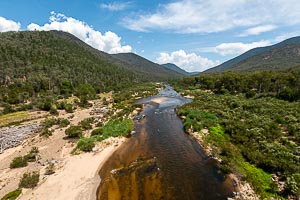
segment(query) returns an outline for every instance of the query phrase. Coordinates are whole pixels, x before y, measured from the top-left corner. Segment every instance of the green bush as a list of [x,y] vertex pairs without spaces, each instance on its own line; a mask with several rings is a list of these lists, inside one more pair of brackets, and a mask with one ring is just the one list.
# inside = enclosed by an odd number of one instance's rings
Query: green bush
[[70,126],[69,128],[65,130],[65,134],[70,138],[78,138],[82,136],[82,131],[80,126]]
[[33,188],[38,185],[39,179],[39,172],[32,172],[30,173],[24,173],[19,183],[19,187],[22,188]]
[[17,199],[20,194],[22,193],[22,189],[19,189],[15,190],[11,192],[10,192],[0,199],[3,200],[13,200]]
[[103,132],[102,128],[96,128],[98,129],[94,129],[91,133],[91,136],[98,135],[102,135],[103,133]]
[[80,138],[80,139],[77,144],[77,148],[83,151],[88,152],[92,151],[93,147],[95,147],[95,142],[94,144],[95,140],[92,138]]
[[92,116],[91,118],[87,118],[79,122],[79,124],[83,130],[87,130],[92,129],[92,125],[90,124],[94,122],[94,118]]
[[71,122],[67,119],[59,119],[59,126],[60,128],[65,127],[67,127],[70,123]]
[[48,137],[52,136],[52,130],[51,132],[48,128],[44,128],[39,135],[41,136]]
[[37,155],[39,152],[38,148],[36,147],[32,147],[31,151],[26,155],[24,157],[27,161],[28,162],[32,162],[36,161]]
[[74,112],[73,105],[69,103],[68,102],[65,106],[65,111],[68,113],[73,113]]
[[24,167],[28,165],[27,160],[27,158],[22,156],[17,156],[19,157],[15,157],[10,164],[10,167],[11,169],[16,168]]

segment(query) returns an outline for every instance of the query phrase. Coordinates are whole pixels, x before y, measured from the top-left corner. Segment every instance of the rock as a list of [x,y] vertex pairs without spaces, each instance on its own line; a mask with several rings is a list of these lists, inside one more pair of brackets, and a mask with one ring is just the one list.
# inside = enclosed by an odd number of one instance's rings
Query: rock
[[100,149],[97,147],[93,147],[92,150],[92,152],[96,152]]

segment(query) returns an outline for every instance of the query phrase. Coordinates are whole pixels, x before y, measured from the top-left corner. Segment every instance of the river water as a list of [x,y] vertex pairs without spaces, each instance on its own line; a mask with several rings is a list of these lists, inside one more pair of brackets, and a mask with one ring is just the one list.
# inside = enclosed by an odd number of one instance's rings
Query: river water
[[144,109],[140,116],[145,116],[135,121],[135,129],[136,133],[118,149],[104,165],[99,173],[102,180],[97,192],[97,198],[102,200],[111,199],[122,199],[126,200],[145,199],[153,200],[160,199],[171,199],[186,200],[190,199],[201,200],[208,200],[227,199],[232,193],[231,187],[226,184],[223,175],[217,166],[216,161],[206,156],[200,145],[190,136],[184,133],[182,121],[176,115],[175,108],[180,105],[190,102],[192,100],[184,98],[174,91],[171,87],[167,86],[164,90],[160,91],[158,95],[139,100],[138,103],[144,103]]

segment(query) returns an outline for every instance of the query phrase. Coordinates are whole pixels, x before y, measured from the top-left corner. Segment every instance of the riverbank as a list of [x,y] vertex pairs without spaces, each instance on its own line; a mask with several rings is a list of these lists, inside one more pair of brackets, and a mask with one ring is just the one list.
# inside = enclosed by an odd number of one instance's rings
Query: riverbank
[[[38,172],[40,175],[38,185],[32,189],[22,189],[22,192],[18,199],[56,199],[96,199],[96,194],[97,188],[100,182],[99,172],[100,168],[116,149],[117,150],[127,138],[121,137],[109,138],[100,142],[96,142],[92,152],[86,153],[82,152],[77,155],[73,155],[72,152],[76,146],[77,140],[66,138],[65,131],[69,126],[63,127],[55,125],[50,128],[51,136],[45,137],[40,135],[43,130],[29,131],[23,127],[30,127],[38,123],[41,125],[46,118],[42,118],[35,120],[27,121],[23,124],[12,127],[3,128],[2,138],[5,143],[6,138],[19,138],[18,142],[14,147],[4,150],[0,156],[0,198],[12,191],[16,190],[19,186],[20,180],[24,173],[33,172]],[[83,131],[84,137],[89,137],[93,129],[97,128],[96,123],[100,121],[102,122],[110,118],[104,119],[104,114],[110,109],[110,105],[103,105],[102,100],[91,101],[92,107],[88,108],[82,108],[78,107],[73,113],[68,113],[64,111],[60,111],[54,118],[68,120],[72,126],[77,125],[85,119],[93,117],[95,121],[92,125],[92,129]],[[38,156],[34,162],[28,162],[28,166],[10,169],[10,165],[13,159],[20,156],[24,156],[30,152],[32,148],[38,148]],[[45,172],[52,166],[53,173],[49,174]],[[21,134],[26,134],[26,137],[15,137]]]
[[110,138],[97,145],[98,150],[95,152],[87,153],[83,153],[79,155],[69,156],[63,161],[58,171],[56,171],[54,175],[48,177],[41,181],[37,187],[33,189],[25,190],[19,200],[29,200],[27,199],[36,200],[42,199],[53,200],[63,200],[67,199],[82,200],[95,200],[97,188],[101,180],[98,173],[105,161],[111,156],[113,152],[118,149],[125,140],[125,138]]
[[[233,192],[234,197],[230,198],[227,199],[230,200],[245,200],[243,199],[250,200],[259,200],[259,198],[253,189],[250,185],[250,184],[245,181],[243,181],[241,175],[239,174],[234,173],[230,173],[226,175],[226,180],[227,184],[231,185],[234,191]],[[207,156],[217,160],[220,164],[222,160],[220,158],[216,157],[214,152],[213,151],[213,147],[202,138],[210,134],[208,129],[203,129],[200,133],[191,131],[187,133],[194,138],[201,146],[207,155]]]

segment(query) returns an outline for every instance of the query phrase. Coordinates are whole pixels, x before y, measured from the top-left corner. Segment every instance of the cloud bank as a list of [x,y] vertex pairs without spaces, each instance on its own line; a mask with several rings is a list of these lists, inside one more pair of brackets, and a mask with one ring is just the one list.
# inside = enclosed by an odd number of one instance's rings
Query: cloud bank
[[170,54],[165,52],[160,53],[160,55],[157,59],[156,62],[160,64],[172,63],[189,72],[193,72],[197,71],[199,72],[215,66],[221,63],[218,61],[214,61],[210,60],[207,58],[202,57],[194,53],[189,54],[187,53],[183,50],[179,50],[171,53]]
[[63,14],[52,12],[51,11],[51,15],[49,19],[49,23],[45,24],[41,26],[37,24],[33,23],[27,26],[28,30],[36,30],[43,31],[55,30],[64,31],[72,34],[93,47],[99,50],[104,51],[108,53],[119,53],[130,52],[132,51],[132,47],[128,45],[121,45],[121,38],[116,33],[109,31],[102,34],[101,32],[94,30],[92,26],[89,25],[82,21],[75,19],[71,17],[68,17]]
[[[238,27],[249,29],[251,27],[272,25],[277,26],[294,26],[300,24],[300,5],[298,0],[266,0],[264,1],[256,0],[251,1],[241,0],[178,0],[177,1],[165,4],[161,4],[155,12],[142,14],[138,13],[123,20],[122,24],[129,29],[137,31],[146,31],[160,30],[171,31],[179,33],[205,33],[220,32],[232,29]],[[264,31],[255,31],[258,33]]]
[[22,25],[18,22],[12,21],[14,20],[9,20],[5,18],[0,16],[0,32],[15,31],[19,31],[21,26]]
[[113,3],[109,3],[105,4],[105,3],[100,4],[100,7],[104,9],[106,9],[112,11],[119,11],[124,10],[128,8],[132,5],[132,2],[111,2]]
[[251,49],[258,47],[262,47],[266,46],[271,45],[271,42],[269,41],[258,41],[260,42],[244,43],[240,42],[232,43],[223,43],[215,47],[215,52],[224,56],[231,55],[238,55],[243,53]]

